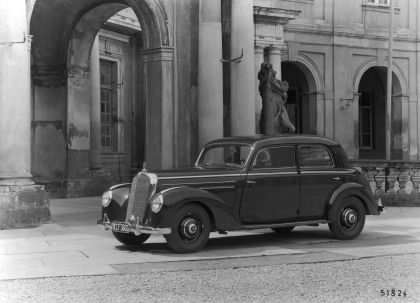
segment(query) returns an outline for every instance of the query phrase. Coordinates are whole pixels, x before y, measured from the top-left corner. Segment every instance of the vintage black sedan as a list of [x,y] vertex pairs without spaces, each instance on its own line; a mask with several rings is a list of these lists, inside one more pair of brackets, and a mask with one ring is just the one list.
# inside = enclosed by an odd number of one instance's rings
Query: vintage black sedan
[[228,231],[270,228],[279,233],[290,232],[295,226],[327,223],[333,235],[340,239],[353,239],[360,234],[364,226],[366,215],[378,215],[382,210],[381,202],[374,199],[368,183],[363,175],[356,169],[350,167],[346,154],[339,144],[329,139],[312,136],[299,135],[266,136],[257,135],[251,136],[224,138],[210,142],[204,146],[193,167],[152,173],[143,170],[134,177],[132,183],[116,185],[105,192],[102,197],[102,219],[97,221],[107,229],[111,229],[115,237],[125,245],[140,245],[152,234],[163,234],[170,248],[179,253],[189,253],[201,250],[207,243],[210,232],[226,233]]

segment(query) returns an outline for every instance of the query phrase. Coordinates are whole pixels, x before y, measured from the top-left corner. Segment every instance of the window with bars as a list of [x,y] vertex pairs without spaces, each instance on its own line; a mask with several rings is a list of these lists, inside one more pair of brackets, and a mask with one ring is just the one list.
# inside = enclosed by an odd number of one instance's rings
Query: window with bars
[[100,120],[101,126],[101,147],[103,151],[117,151],[118,141],[116,137],[117,133],[114,129],[118,126],[114,124],[113,118],[116,114],[117,103],[116,96],[116,92],[117,66],[116,62],[100,59],[100,100],[101,104],[100,108],[101,114]]
[[373,97],[373,92],[361,92],[359,103],[359,148],[364,149],[373,149],[373,124],[374,126],[373,120],[374,116]]

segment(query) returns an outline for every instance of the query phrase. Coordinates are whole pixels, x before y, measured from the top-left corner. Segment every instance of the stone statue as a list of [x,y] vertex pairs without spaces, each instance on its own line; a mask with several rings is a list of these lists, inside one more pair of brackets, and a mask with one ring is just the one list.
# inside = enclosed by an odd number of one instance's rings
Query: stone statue
[[295,126],[290,121],[285,105],[287,101],[287,92],[289,88],[287,81],[281,81],[275,78],[276,73],[270,63],[262,63],[261,68],[258,74],[258,80],[260,81],[259,90],[262,100],[262,109],[259,123],[260,133],[268,135],[274,135],[282,133],[295,133]]

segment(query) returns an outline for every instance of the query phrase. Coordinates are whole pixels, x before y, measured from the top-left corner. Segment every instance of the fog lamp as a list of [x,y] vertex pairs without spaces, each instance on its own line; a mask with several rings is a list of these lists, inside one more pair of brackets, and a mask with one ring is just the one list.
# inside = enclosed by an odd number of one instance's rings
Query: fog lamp
[[107,191],[103,193],[102,198],[102,205],[103,207],[107,207],[110,203],[112,198],[112,193],[111,191]]
[[163,196],[160,194],[158,194],[153,197],[150,203],[150,205],[152,212],[157,213],[160,211],[163,205]]

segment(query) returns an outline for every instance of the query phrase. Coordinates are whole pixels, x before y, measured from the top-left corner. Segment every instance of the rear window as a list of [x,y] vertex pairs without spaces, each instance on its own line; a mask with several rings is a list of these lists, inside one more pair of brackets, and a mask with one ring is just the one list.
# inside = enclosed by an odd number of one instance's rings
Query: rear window
[[300,146],[298,151],[299,165],[301,167],[333,167],[333,161],[329,152],[325,147],[321,146]]

